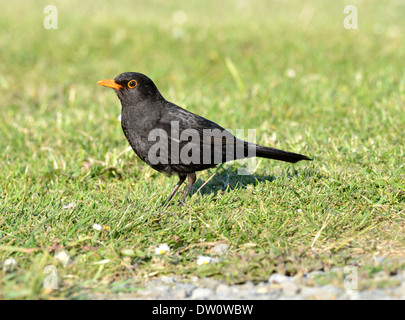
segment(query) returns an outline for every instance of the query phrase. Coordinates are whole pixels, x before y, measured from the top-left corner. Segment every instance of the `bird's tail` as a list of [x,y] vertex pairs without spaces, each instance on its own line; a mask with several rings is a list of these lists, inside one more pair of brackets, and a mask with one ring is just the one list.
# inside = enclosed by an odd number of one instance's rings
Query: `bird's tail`
[[293,163],[295,163],[302,160],[307,160],[312,161],[312,159],[304,155],[299,154],[285,151],[273,148],[257,145],[256,146],[256,156],[259,157],[272,159]]

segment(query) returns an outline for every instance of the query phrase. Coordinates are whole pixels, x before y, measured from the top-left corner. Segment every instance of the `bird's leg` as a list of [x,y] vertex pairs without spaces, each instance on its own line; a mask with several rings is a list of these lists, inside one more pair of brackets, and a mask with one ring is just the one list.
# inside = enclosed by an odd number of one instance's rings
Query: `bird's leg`
[[162,206],[166,206],[169,203],[176,193],[185,180],[186,179],[186,175],[179,175],[179,180],[178,182],[173,189],[168,198],[162,205]]
[[195,173],[191,173],[187,175],[188,179],[188,184],[184,194],[179,204],[181,207],[184,203],[186,198],[194,184],[195,184],[196,180],[196,175]]

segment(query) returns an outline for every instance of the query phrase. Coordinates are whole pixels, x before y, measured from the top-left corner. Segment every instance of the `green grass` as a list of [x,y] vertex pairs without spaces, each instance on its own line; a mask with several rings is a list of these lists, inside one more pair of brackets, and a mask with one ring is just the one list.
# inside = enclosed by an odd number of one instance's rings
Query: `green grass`
[[[351,264],[360,261],[373,268],[372,255],[388,257],[385,268],[391,272],[404,268],[405,186],[405,80],[403,70],[405,47],[403,39],[405,6],[402,1],[378,1],[358,2],[359,30],[346,30],[343,26],[345,2],[306,1],[273,2],[265,1],[226,1],[154,2],[88,2],[56,0],[52,3],[58,7],[58,30],[43,29],[45,1],[1,2],[0,72],[0,265],[12,257],[18,264],[13,272],[0,271],[0,298],[82,298],[91,292],[112,292],[135,289],[125,285],[165,274],[212,276],[234,283],[265,280],[275,271],[291,274]],[[198,174],[197,184],[183,208],[175,206],[163,210],[159,207],[177,180],[152,171],[130,151],[118,121],[121,106],[114,92],[96,85],[97,80],[114,77],[124,71],[139,71],[151,77],[167,99],[231,129],[256,129],[258,143],[312,156],[316,161],[294,165],[261,159],[254,176],[237,176],[237,167],[228,165]],[[228,253],[219,264],[196,266],[198,255],[210,255],[210,248],[221,241],[231,246]],[[46,265],[57,265],[60,289],[49,292],[42,287]],[[55,252],[62,247],[71,255],[72,261],[66,268],[55,260]],[[154,247],[166,242],[172,249],[170,256],[154,256]],[[92,226],[96,223],[108,228],[97,232]],[[185,15],[187,19],[182,25],[174,18]],[[288,69],[295,70],[296,77],[288,77]],[[109,263],[94,264],[107,258]]]

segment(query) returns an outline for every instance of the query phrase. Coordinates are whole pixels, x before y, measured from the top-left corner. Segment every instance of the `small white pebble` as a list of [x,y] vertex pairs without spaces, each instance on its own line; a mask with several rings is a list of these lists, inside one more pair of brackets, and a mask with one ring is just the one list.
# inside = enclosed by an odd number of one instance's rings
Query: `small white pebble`
[[290,281],[290,279],[289,277],[282,274],[275,273],[270,276],[268,282],[272,284],[280,284],[287,281]]
[[216,255],[223,255],[227,253],[229,249],[229,245],[225,244],[226,243],[222,243],[215,246],[211,249],[211,254]]
[[13,258],[9,258],[11,259],[6,259],[3,264],[3,268],[5,272],[11,272],[15,270],[17,266],[17,263],[15,259]]
[[213,296],[213,292],[211,289],[207,288],[197,288],[193,290],[191,295],[191,299],[197,300],[208,299],[208,298]]

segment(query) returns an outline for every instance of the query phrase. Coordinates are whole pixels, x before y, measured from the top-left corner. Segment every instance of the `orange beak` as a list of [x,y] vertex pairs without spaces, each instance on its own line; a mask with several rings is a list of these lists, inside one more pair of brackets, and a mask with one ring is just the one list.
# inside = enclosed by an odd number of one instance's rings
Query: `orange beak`
[[115,80],[110,79],[107,79],[99,81],[98,80],[97,84],[108,87],[118,90],[119,90],[124,87],[115,82]]

